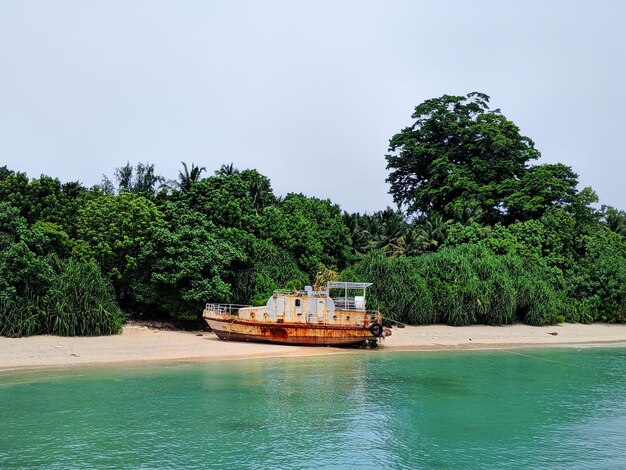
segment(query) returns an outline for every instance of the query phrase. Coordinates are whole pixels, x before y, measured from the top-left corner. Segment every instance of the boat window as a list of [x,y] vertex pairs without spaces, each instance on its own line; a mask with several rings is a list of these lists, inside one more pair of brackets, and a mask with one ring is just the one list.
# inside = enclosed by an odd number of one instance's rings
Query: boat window
[[302,304],[300,304],[300,299],[295,299],[295,306],[298,307]]

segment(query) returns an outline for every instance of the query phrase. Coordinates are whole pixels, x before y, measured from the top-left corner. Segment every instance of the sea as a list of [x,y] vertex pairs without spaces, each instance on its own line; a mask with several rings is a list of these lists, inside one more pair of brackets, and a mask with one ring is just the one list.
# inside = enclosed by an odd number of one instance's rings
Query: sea
[[626,347],[569,347],[556,349],[534,349],[421,352],[392,352],[380,350],[357,350],[325,356],[224,361],[0,373],[0,468],[5,469],[183,469],[187,468],[266,469],[626,469]]

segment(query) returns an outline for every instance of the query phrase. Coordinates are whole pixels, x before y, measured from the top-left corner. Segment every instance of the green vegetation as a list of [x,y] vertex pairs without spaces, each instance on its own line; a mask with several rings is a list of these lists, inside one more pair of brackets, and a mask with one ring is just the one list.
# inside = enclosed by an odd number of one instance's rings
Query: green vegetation
[[150,163],[128,164],[114,171],[115,183],[105,176],[101,184],[91,188],[45,176],[31,180],[24,174],[0,167],[0,334],[14,336],[50,333],[65,335],[96,335],[117,333],[128,316],[197,321],[205,301],[262,304],[278,287],[298,288],[313,281],[316,275],[375,282],[369,293],[369,307],[381,310],[388,319],[411,324],[447,323],[451,325],[528,323],[536,326],[561,322],[626,322],[626,212],[608,206],[596,207],[597,197],[591,188],[578,189],[578,176],[564,164],[530,164],[541,156],[530,139],[497,110],[490,110],[488,96],[473,92],[466,96],[446,96],[426,101],[415,108],[413,123],[391,138],[387,158],[390,188],[398,209],[387,208],[370,214],[346,213],[330,201],[300,194],[274,195],[269,178],[252,169],[240,170],[226,163],[209,176],[205,167],[183,163],[176,180],[165,180]]
[[47,234],[38,222],[29,228],[25,219],[19,215],[19,210],[4,202],[0,206],[0,317],[0,335],[17,336],[50,333],[67,336],[112,334],[119,331],[124,321],[124,315],[113,299],[110,283],[102,274],[99,266],[93,262],[86,262],[70,257],[61,259],[55,250],[58,246],[53,235]]

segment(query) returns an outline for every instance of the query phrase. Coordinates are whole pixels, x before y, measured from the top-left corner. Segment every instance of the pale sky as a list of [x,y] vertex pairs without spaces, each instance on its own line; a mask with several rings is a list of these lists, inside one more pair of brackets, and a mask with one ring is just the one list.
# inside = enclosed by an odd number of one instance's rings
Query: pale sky
[[224,163],[233,162],[238,169],[255,168],[270,178],[276,195],[298,192],[331,200],[347,211],[372,212],[393,204],[388,191],[385,155],[390,138],[408,124],[415,105],[428,98],[479,91],[490,95],[492,108],[498,108],[535,142],[544,163],[561,162],[574,168],[582,186],[592,186],[602,202],[626,210],[626,131],[626,1],[264,1],[0,0],[0,164],[35,177],[44,174],[92,186],[127,162],[150,162],[165,178],[175,178],[183,161],[207,167],[210,174]]

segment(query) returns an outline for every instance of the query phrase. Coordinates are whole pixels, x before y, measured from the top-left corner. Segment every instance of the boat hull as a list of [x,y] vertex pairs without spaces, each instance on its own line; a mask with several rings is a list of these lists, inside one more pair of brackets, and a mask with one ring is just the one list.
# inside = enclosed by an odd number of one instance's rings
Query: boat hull
[[210,318],[204,317],[205,321],[221,340],[261,342],[297,345],[341,346],[361,344],[367,341],[377,341],[378,338],[372,335],[368,328],[358,326],[291,323],[279,323],[244,321],[233,318]]

